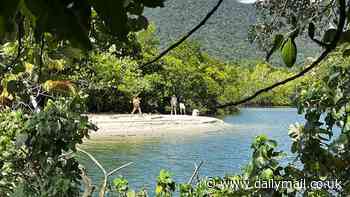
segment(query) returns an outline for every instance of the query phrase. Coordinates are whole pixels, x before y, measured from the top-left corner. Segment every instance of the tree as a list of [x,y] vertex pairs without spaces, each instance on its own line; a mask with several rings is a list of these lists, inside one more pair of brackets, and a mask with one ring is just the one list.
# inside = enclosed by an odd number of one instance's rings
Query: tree
[[129,34],[148,27],[148,21],[142,14],[145,7],[156,7],[163,6],[163,0],[150,1],[146,0],[131,1],[97,0],[75,0],[69,1],[54,0],[50,1],[40,0],[1,0],[0,5],[0,42],[2,49],[6,51],[0,55],[0,111],[0,196],[78,196],[80,192],[80,181],[84,173],[78,162],[72,155],[76,150],[76,145],[82,143],[84,138],[88,137],[89,132],[97,129],[93,124],[89,123],[88,118],[83,115],[86,111],[85,101],[86,95],[78,89],[76,84],[67,78],[65,67],[85,60],[83,56],[94,47],[102,50],[104,46],[99,42],[94,44],[103,36],[116,41],[107,46],[115,44],[123,50],[122,43],[130,42]]
[[120,39],[127,39],[127,36],[130,31],[137,31],[145,28],[148,24],[147,19],[142,15],[144,7],[156,7],[163,6],[163,0],[151,1],[147,0],[133,1],[115,1],[109,0],[97,1],[93,0],[85,1],[61,1],[57,0],[51,1],[45,1],[17,0],[13,1],[9,0],[5,0],[1,2],[0,16],[1,16],[0,30],[2,41],[13,38],[15,33],[23,36],[23,25],[32,26],[35,37],[38,41],[44,33],[51,33],[61,40],[67,40],[75,46],[88,49],[92,46],[89,37],[90,30],[93,30],[90,25],[94,15],[103,21],[100,28],[106,28],[103,30]]
[[[65,61],[84,62],[80,55],[95,47],[105,50],[109,49],[114,43],[100,44],[95,41],[115,39],[119,49],[128,51],[128,47],[119,46],[123,42],[130,43],[130,33],[147,27],[148,21],[142,14],[144,7],[156,7],[164,5],[162,0],[117,1],[111,0],[64,1],[58,0],[47,1],[41,0],[2,0],[0,4],[0,33],[1,43],[17,40],[8,47],[14,56],[1,55],[0,73],[1,79],[1,104],[13,107],[2,112],[0,118],[1,148],[0,161],[1,173],[0,179],[1,196],[26,194],[36,196],[63,196],[78,195],[79,189],[80,169],[75,159],[70,157],[70,153],[76,151],[76,144],[81,143],[83,138],[88,136],[88,129],[95,129],[82,114],[85,110],[83,101],[86,96],[75,88],[75,84],[61,75],[57,75]],[[275,151],[276,143],[266,137],[258,137],[252,146],[253,158],[242,175],[227,178],[258,180],[256,179],[287,178],[293,180],[304,178],[308,180],[327,178],[339,178],[344,184],[342,188],[317,190],[309,189],[301,192],[307,195],[331,195],[333,191],[346,196],[349,192],[348,172],[349,160],[349,135],[348,100],[349,75],[347,66],[334,66],[324,80],[299,96],[298,108],[306,113],[306,126],[295,126],[291,128],[291,136],[294,141],[292,151],[296,153],[303,165],[303,169],[299,169],[294,166],[282,167],[276,162],[281,153]],[[309,38],[324,49],[320,56],[314,62],[299,73],[279,82],[257,91],[243,100],[222,105],[215,107],[225,107],[244,103],[253,99],[261,94],[299,78],[314,68],[343,43],[344,49],[339,49],[345,57],[349,55],[347,25],[348,6],[345,0],[317,1],[283,0],[285,1],[258,1],[256,5],[264,21],[256,25],[252,35],[253,40],[259,40],[263,49],[268,50],[267,59],[275,52],[279,50],[285,65],[290,68],[295,64],[297,56],[296,38],[307,32]],[[221,195],[254,195],[258,194],[273,195],[296,195],[299,191],[277,190],[240,190],[234,191],[226,190],[209,190],[203,186],[206,180],[203,180],[196,189],[188,185],[182,185],[182,191]],[[202,26],[220,6],[223,0],[219,0],[217,4],[196,27],[154,59],[142,65],[140,70],[163,57],[182,43]],[[210,93],[208,100],[217,96],[215,90],[218,86],[213,79],[221,72],[204,66],[206,76],[195,76],[202,82],[199,88],[209,87]],[[157,183],[162,188],[159,193],[168,195],[176,189],[169,173],[163,171]],[[341,128],[340,136],[331,142],[335,125]],[[323,31],[324,23],[333,23],[337,26]],[[172,57],[167,60],[177,62],[180,58]],[[284,36],[276,31],[289,31]],[[326,115],[326,120],[321,120],[321,115]],[[128,54],[122,51],[119,55]],[[272,39],[271,44],[265,44]]]
[[[250,35],[251,40],[259,42],[261,47],[266,50],[268,49],[266,59],[268,60],[275,51],[280,51],[280,55],[287,67],[293,67],[297,58],[297,47],[295,43],[295,38],[303,36],[306,31],[310,39],[324,49],[318,58],[310,65],[297,74],[267,87],[261,89],[244,99],[218,106],[220,108],[242,104],[255,98],[260,95],[277,87],[283,85],[303,76],[317,66],[333,51],[339,46],[344,43],[348,43],[348,33],[346,29],[348,23],[347,18],[347,2],[342,0],[338,1],[290,1],[277,2],[275,1],[263,1],[256,1],[257,10],[261,12],[261,17],[262,21],[254,26],[251,37]],[[332,27],[322,32],[324,20],[332,25],[334,20],[338,26],[336,28]],[[323,33],[323,39],[319,40],[316,36],[317,30]],[[286,35],[279,34],[275,31],[284,31],[290,28]],[[267,38],[273,37],[273,40],[269,42]],[[346,49],[343,53],[346,54]],[[311,14],[311,18],[308,16]]]
[[[305,114],[306,125],[292,125],[288,131],[293,141],[291,151],[297,155],[296,160],[285,167],[279,164],[278,160],[284,154],[274,151],[278,143],[263,136],[258,136],[252,145],[252,159],[241,175],[231,176],[209,180],[202,180],[194,189],[190,186],[184,190],[179,186],[184,196],[275,196],[332,196],[336,195],[343,196],[349,195],[350,190],[349,171],[349,138],[350,126],[349,112],[350,90],[348,56],[348,33],[347,28],[349,22],[346,17],[349,12],[347,2],[343,0],[335,1],[257,1],[257,9],[262,12],[265,23],[257,25],[255,31],[260,33],[253,39],[261,39],[262,48],[267,50],[267,59],[275,52],[280,50],[283,61],[289,68],[295,64],[297,52],[297,47],[294,42],[295,38],[306,32],[311,40],[321,46],[324,50],[318,58],[309,66],[303,69],[300,73],[262,89],[240,101],[229,103],[220,107],[242,104],[253,99],[261,94],[299,78],[314,68],[325,59],[326,75],[319,76],[317,81],[302,88],[303,89],[297,97],[297,105],[300,114]],[[258,180],[267,181],[273,179],[278,181],[285,180],[293,182],[303,179],[306,181],[307,188],[288,187],[284,188],[255,188],[248,184],[238,188],[222,187],[221,183],[231,181],[247,181],[251,183]],[[339,184],[327,187],[309,187],[313,181],[332,181],[337,180]],[[324,23],[328,24],[335,22],[337,27],[324,30],[322,39],[317,38],[317,30],[323,32]],[[291,29],[287,35],[280,35],[272,36],[273,32],[286,30],[289,26]],[[266,45],[267,41],[274,37],[274,41]]]

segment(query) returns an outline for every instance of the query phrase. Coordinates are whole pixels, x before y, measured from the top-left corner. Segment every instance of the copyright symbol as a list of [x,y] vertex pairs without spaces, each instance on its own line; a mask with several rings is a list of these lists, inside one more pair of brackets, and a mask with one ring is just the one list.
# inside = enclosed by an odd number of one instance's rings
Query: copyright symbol
[[213,188],[215,185],[213,178],[209,177],[207,183],[208,188]]

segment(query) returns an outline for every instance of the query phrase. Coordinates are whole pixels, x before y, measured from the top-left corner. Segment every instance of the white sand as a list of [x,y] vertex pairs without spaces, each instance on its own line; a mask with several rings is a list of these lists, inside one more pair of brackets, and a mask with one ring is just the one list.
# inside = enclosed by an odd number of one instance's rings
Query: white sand
[[228,124],[221,120],[215,118],[202,116],[174,115],[134,115],[126,114],[128,115],[114,114],[88,114],[89,119],[98,126],[99,130],[96,132],[90,132],[91,139],[111,138],[136,137],[157,137],[167,135],[177,135],[196,134],[208,132],[222,131],[231,127],[232,125]]

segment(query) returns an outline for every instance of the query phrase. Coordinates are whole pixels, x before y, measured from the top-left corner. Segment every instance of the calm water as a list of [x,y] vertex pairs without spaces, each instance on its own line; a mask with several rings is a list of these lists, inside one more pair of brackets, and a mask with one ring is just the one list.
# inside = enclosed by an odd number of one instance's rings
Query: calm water
[[[108,142],[90,142],[83,145],[83,148],[93,154],[102,164],[107,170],[111,170],[119,166],[128,162],[135,162],[133,165],[121,170],[119,175],[126,177],[133,188],[139,188],[143,186],[152,191],[158,175],[161,169],[166,169],[171,171],[174,175],[174,179],[178,182],[186,182],[189,178],[193,170],[194,162],[205,161],[200,172],[200,176],[222,176],[226,174],[238,173],[240,170],[249,160],[251,152],[250,145],[254,137],[261,134],[265,134],[279,142],[279,150],[288,151],[291,143],[288,136],[288,126],[292,123],[303,121],[303,117],[297,115],[296,109],[288,108],[248,108],[243,110],[237,115],[224,117],[224,121],[234,125],[233,129],[226,131],[214,132],[210,132],[198,135],[182,137],[184,136],[161,137],[149,139],[135,140],[112,140]],[[80,156],[79,159],[89,171],[89,175],[93,177],[94,181],[99,181],[102,177],[97,167],[84,156]]]

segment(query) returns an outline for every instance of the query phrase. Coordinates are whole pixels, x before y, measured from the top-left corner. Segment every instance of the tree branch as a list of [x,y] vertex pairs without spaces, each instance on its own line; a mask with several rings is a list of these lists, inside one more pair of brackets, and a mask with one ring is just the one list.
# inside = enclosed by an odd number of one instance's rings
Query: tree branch
[[241,100],[217,106],[215,107],[218,108],[224,108],[226,107],[239,105],[247,102],[252,100],[261,94],[269,91],[275,88],[297,79],[303,76],[314,68],[318,66],[320,62],[324,60],[336,47],[338,42],[340,39],[344,29],[346,20],[346,4],[345,0],[340,0],[340,6],[339,4],[340,12],[339,21],[336,34],[334,38],[334,39],[319,57],[309,66],[297,74],[291,77],[267,87],[259,90],[252,95],[245,98]]
[[42,75],[43,58],[43,56],[45,43],[44,36],[43,34],[41,37],[40,43],[40,47],[39,60],[39,70],[38,79],[40,82],[40,79]]
[[[33,92],[31,88],[31,86],[27,80],[23,80],[23,83],[26,87],[26,91],[29,96],[30,100],[30,102],[32,105],[35,113],[39,113],[41,110],[39,104],[36,99],[37,98],[33,96]],[[39,89],[38,91],[40,91]]]
[[123,165],[113,170],[108,173],[107,172],[107,176],[110,176],[116,172],[133,164],[133,162],[129,162],[129,163]]
[[269,91],[279,86],[283,85],[296,79],[303,76],[319,64],[330,52],[328,49],[321,54],[317,60],[313,62],[310,66],[306,68],[297,74],[291,77],[279,82],[265,88],[259,90],[252,95],[245,98],[241,100],[217,106],[217,108],[223,108],[231,106],[236,106],[247,102],[252,100],[261,94]]
[[322,42],[322,41],[315,39],[317,38],[311,38],[310,36],[310,39],[320,46],[325,48],[329,47],[329,45],[325,43]]
[[99,197],[105,197],[106,190],[108,178],[110,176],[116,172],[126,167],[127,167],[134,163],[132,162],[130,162],[119,167],[107,173],[107,171],[105,169],[95,157],[91,154],[84,150],[77,147],[77,151],[79,151],[87,155],[100,169],[103,172],[104,178],[103,182],[100,188]]
[[83,197],[92,197],[92,195],[95,189],[95,187],[92,183],[92,182],[91,178],[87,176],[86,170],[83,166],[79,165],[79,168],[81,172],[80,171],[80,175],[84,184],[84,192],[82,196]]
[[100,190],[99,197],[104,197],[105,193],[105,189],[107,184],[107,173],[105,169],[99,162],[95,157],[86,151],[77,147],[76,149],[81,152],[87,155],[99,168],[103,173],[104,177],[104,181],[103,182]]
[[188,181],[187,185],[188,184],[192,184],[194,177],[198,174],[199,170],[203,164],[204,163],[202,160],[198,166],[195,164],[195,168],[193,173],[189,180]]
[[172,50],[179,46],[181,44],[198,30],[203,26],[206,24],[206,23],[210,18],[218,9],[222,3],[223,1],[224,0],[219,0],[215,6],[213,8],[206,16],[203,20],[190,31],[186,34],[180,39],[169,47],[163,51],[156,57],[152,60],[140,66],[141,69],[147,66],[156,62]]
[[326,48],[330,47],[329,46],[328,44],[324,43],[323,42],[319,40],[314,37],[315,35],[315,27],[313,23],[312,22],[309,24],[308,33],[310,39],[321,47]]

